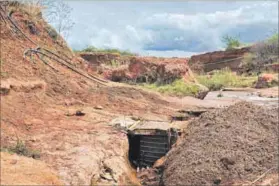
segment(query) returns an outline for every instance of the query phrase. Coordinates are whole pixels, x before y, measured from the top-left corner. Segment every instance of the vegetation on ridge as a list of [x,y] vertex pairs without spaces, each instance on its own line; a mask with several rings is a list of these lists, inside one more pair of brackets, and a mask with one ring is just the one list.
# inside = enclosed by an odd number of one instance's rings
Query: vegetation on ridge
[[75,52],[85,52],[100,53],[110,53],[122,55],[127,56],[136,56],[137,54],[126,50],[122,50],[114,48],[107,48],[103,49],[101,48],[97,48],[93,46],[89,46],[84,49],[80,50],[75,50]]

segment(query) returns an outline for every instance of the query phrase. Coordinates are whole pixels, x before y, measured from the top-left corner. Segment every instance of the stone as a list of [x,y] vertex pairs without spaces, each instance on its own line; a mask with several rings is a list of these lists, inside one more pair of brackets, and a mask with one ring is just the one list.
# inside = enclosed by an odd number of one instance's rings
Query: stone
[[77,110],[75,115],[78,116],[84,116],[86,114],[80,110]]
[[101,110],[103,109],[103,107],[99,105],[98,105],[94,107],[94,109]]
[[153,168],[162,168],[164,165],[164,161],[165,163],[166,157],[164,156],[162,157],[155,162],[153,166]]
[[17,162],[17,160],[13,159],[10,161],[10,164],[16,164]]
[[109,124],[109,125],[119,128],[123,129],[127,129],[135,123],[136,121],[131,118],[132,117],[124,116],[120,116],[120,117],[113,119]]

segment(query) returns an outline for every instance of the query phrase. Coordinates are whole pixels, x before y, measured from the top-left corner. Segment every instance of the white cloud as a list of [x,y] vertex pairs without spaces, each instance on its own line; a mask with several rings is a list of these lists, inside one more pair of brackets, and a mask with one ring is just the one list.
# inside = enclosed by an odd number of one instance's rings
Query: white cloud
[[93,37],[91,37],[90,41],[90,45],[92,45],[96,47],[103,48],[123,48],[123,40],[118,34],[114,33],[111,31],[104,28],[101,29],[94,32],[96,32]]
[[[152,31],[156,36],[155,45],[150,45],[145,48],[154,50],[157,48],[160,50],[180,49],[186,51],[186,50],[195,52],[205,50],[213,50],[222,47],[221,37],[233,30],[237,36],[237,31],[241,32],[244,40],[254,40],[249,36],[251,32],[255,32],[255,28],[265,27],[265,25],[269,25],[270,29],[278,27],[278,15],[277,4],[270,2],[271,3],[253,4],[255,5],[241,7],[237,9],[228,11],[217,11],[213,13],[181,14],[170,14],[172,13],[155,14],[143,21],[141,26]],[[184,44],[182,43],[174,43],[173,41],[189,42]],[[262,38],[266,37],[266,33],[262,33],[261,39]],[[162,43],[165,43],[167,40],[167,44],[162,48]],[[172,32],[168,32],[168,30],[172,30]],[[263,30],[266,32],[269,30]],[[184,39],[177,39],[182,38]]]
[[[80,7],[76,11],[74,16],[77,20],[77,24],[69,40],[71,46],[78,48],[84,47],[89,44],[98,47],[106,47],[126,49],[143,54],[165,55],[169,56],[176,55],[185,55],[221,49],[223,46],[221,39],[225,34],[240,35],[240,39],[246,42],[254,42],[260,39],[264,39],[271,31],[278,28],[278,7],[276,2],[243,2],[223,4],[221,2],[217,3],[213,6],[211,2],[206,2],[170,3],[163,3],[157,4],[139,3],[133,7],[133,3],[123,2],[119,5],[115,3],[104,2],[104,4],[100,3],[96,3],[90,7],[89,3],[83,7],[75,3],[74,9]],[[80,15],[81,8],[83,13]]]

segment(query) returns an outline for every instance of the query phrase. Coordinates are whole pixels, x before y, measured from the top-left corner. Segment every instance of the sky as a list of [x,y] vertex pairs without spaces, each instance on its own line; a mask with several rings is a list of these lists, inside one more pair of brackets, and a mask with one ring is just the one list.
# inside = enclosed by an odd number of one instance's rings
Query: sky
[[128,50],[145,56],[149,55],[165,57],[188,57],[195,54],[224,49],[224,44],[222,40],[223,35],[237,36],[242,42],[251,43],[262,40],[278,31],[278,3],[273,1],[209,1],[122,1],[64,1],[73,9],[71,15],[75,24],[66,40],[73,49],[82,49],[91,45],[100,48],[117,48],[123,50]]

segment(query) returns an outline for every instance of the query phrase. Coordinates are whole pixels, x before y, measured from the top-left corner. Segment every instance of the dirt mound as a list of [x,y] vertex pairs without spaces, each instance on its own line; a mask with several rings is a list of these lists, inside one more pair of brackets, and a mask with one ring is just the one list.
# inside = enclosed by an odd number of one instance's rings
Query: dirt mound
[[202,114],[200,118],[190,123],[185,136],[180,145],[176,147],[168,154],[163,175],[163,185],[229,185],[235,182],[252,181],[256,179],[268,170],[272,168],[269,173],[274,172],[278,166],[278,114],[277,110],[271,110],[245,102],[240,102],[225,109],[212,111]]

